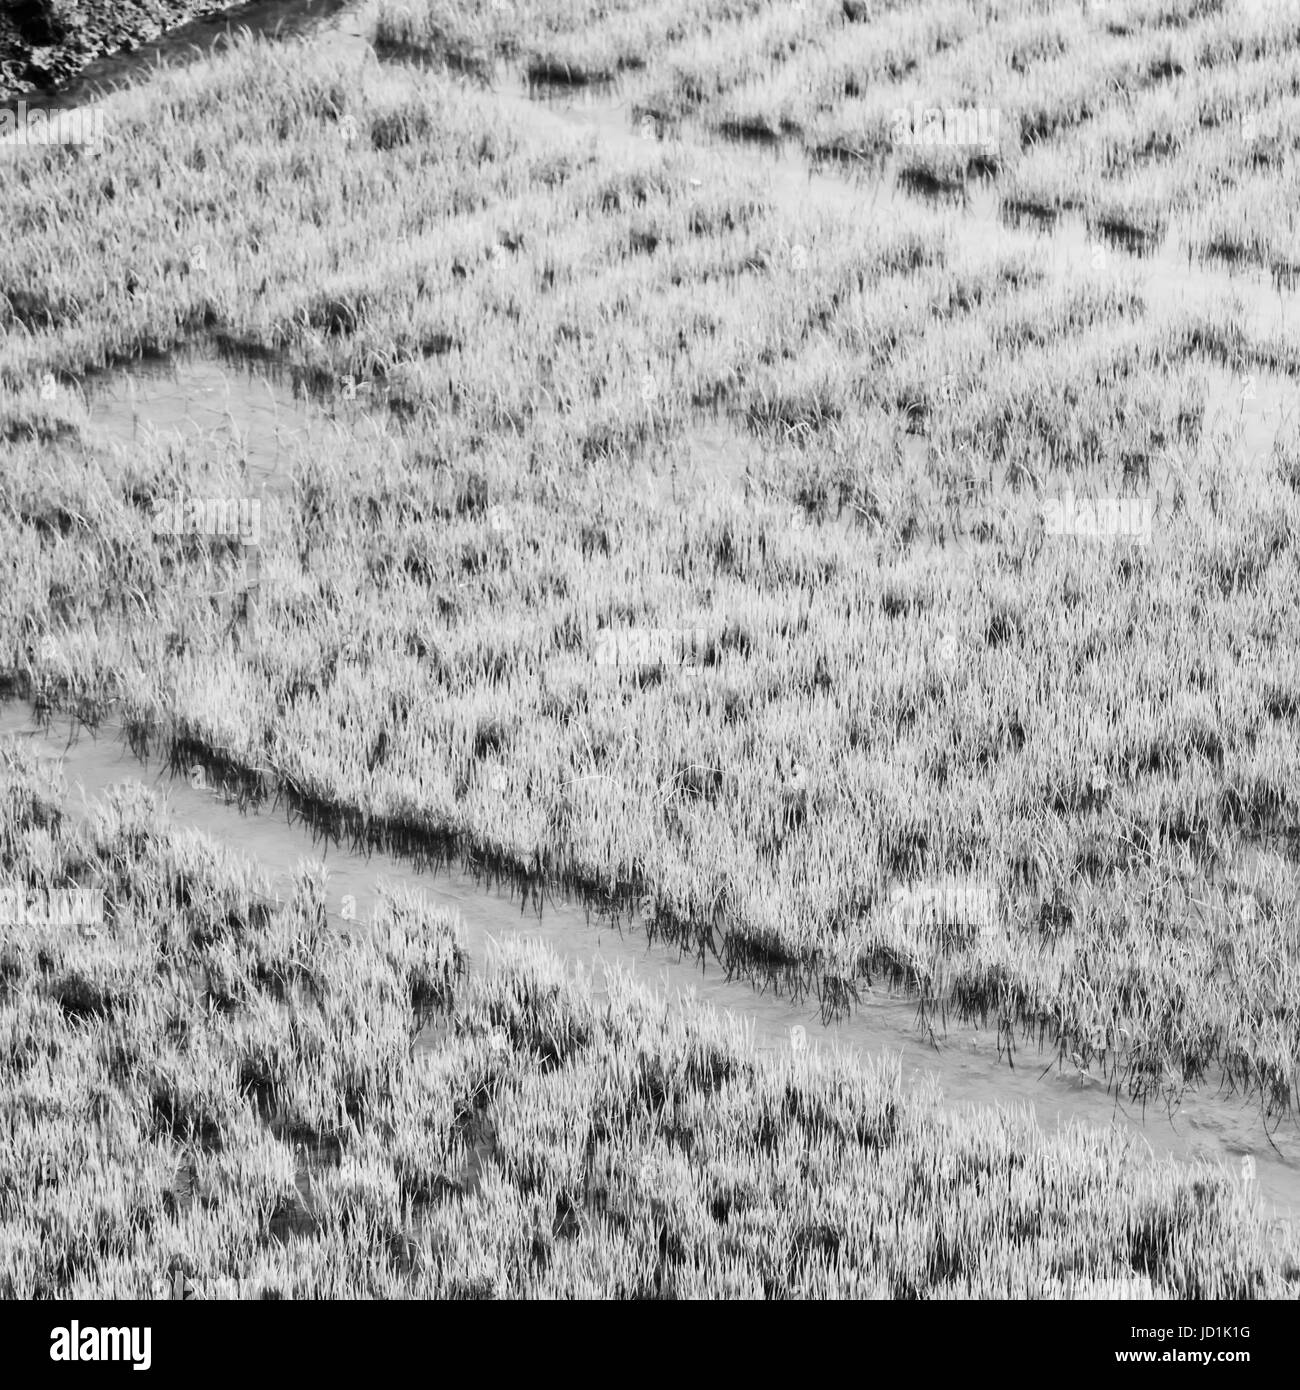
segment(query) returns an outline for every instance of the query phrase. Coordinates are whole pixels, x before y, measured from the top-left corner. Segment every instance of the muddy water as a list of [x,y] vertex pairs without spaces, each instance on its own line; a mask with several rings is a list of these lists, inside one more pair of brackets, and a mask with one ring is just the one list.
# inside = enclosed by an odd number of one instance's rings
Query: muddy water
[[1115,1126],[1144,1137],[1154,1153],[1227,1162],[1235,1176],[1244,1153],[1255,1156],[1259,1196],[1275,1217],[1293,1220],[1300,1214],[1300,1141],[1291,1125],[1273,1138],[1281,1152],[1270,1147],[1256,1107],[1197,1093],[1186,1095],[1174,1115],[1121,1107],[1094,1082],[1043,1070],[1047,1060],[1036,1054],[1018,1056],[1014,1068],[998,1057],[995,1036],[972,1029],[955,1029],[937,1043],[919,1034],[912,1002],[879,990],[864,990],[862,1007],[846,1023],[823,1024],[814,1005],[796,1005],[726,978],[716,963],[682,959],[672,948],[650,943],[635,923],[618,929],[589,915],[579,904],[552,896],[539,914],[505,889],[486,886],[463,871],[421,873],[387,853],[360,854],[316,841],[309,830],[273,808],[241,813],[216,790],[197,790],[187,781],[139,761],[116,736],[77,734],[65,720],[42,732],[24,703],[9,701],[0,706],[0,738],[19,737],[30,750],[62,765],[74,810],[119,781],[138,780],[163,792],[175,822],[199,829],[262,866],[287,893],[292,870],[305,859],[323,863],[329,871],[327,908],[344,931],[343,896],[355,896],[358,920],[367,919],[381,881],[418,888],[434,903],[459,910],[471,959],[481,965],[490,940],[535,936],[569,961],[591,969],[597,996],[603,995],[606,966],[629,967],[639,979],[673,997],[686,992],[745,1021],[757,1050],[789,1050],[792,1026],[802,1025],[812,1046],[846,1048],[866,1057],[886,1052],[900,1056],[905,1078],[935,1074],[947,1104],[1023,1104],[1033,1108],[1042,1126],[1073,1121]]
[[277,364],[237,360],[199,343],[161,358],[150,359],[88,379],[85,388],[91,435],[129,449],[149,439],[188,441],[203,438],[234,462],[244,464],[251,479],[275,494],[288,488],[290,458],[308,445],[374,440],[389,431],[384,413],[373,413],[363,390],[352,400],[321,401],[313,397]]
[[[310,445],[327,445],[336,449],[396,436],[402,427],[390,416],[377,383],[359,383],[352,398],[309,391],[290,369],[274,361],[258,362],[200,341],[174,352],[88,378],[84,387],[90,436],[128,450],[149,441],[206,441],[219,457],[245,468],[254,489],[282,495],[289,489],[291,459]],[[665,506],[717,482],[742,490],[747,472],[760,466],[764,446],[724,417],[705,416],[694,422],[681,447],[648,482]]]

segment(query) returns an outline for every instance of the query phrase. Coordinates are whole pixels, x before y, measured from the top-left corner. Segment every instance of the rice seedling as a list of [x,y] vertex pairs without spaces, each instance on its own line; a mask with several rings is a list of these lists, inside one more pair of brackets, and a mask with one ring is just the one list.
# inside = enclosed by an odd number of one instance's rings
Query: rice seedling
[[[121,721],[131,740],[241,806],[279,795],[326,834],[576,890],[729,971],[843,1019],[881,985],[914,993],[922,1035],[988,1026],[1002,1052],[1165,1107],[1194,1087],[1253,1098],[1265,1126],[1294,1123],[1295,992],[1296,440],[1281,400],[1298,366],[1289,338],[1294,24],[1191,3],[987,16],[965,3],[889,9],[868,25],[857,5],[490,6],[473,0],[368,12],[384,61],[342,46],[237,42],[209,63],[109,98],[103,150],[33,149],[12,165],[12,230],[0,257],[0,535],[12,560],[0,607],[0,682],[40,711]],[[952,1185],[988,1116],[949,1132],[898,1095],[915,1153],[950,1157],[948,1184],[913,1199],[897,1144],[853,1210],[843,1193],[865,1180],[847,1128],[772,1112],[756,1157],[744,1136],[776,1074],[691,1013],[667,1009],[648,1048],[551,959],[524,953],[474,978],[449,923],[399,901],[340,943],[309,874],[274,908],[234,867],[165,832],[147,798],[117,797],[75,843],[56,788],[6,770],[5,893],[103,892],[103,925],[73,941],[56,918],[4,937],[7,1024],[16,1083],[58,1060],[69,1094],[121,1095],[112,1137],[173,1175],[146,1200],[172,1212],[150,1251],[265,1288],[489,1295],[583,1290],[1020,1295],[1135,1279],[1176,1297],[1284,1291],[1291,1275],[1214,1179],[1129,1173],[1118,1149],[1066,1145],[1072,1170],[1129,1182],[1102,1258],[1083,1257],[1103,1203],[1094,1186],[1050,1187],[1054,1228],[1035,1249],[973,1175],[969,1221]],[[180,349],[177,378],[252,359],[306,398],[272,446],[223,430],[105,432],[92,388],[121,362]],[[122,1289],[149,1221],[129,1205],[105,1215],[98,1247],[58,1227],[62,1264],[41,1264],[43,1207],[13,1218],[11,1289]],[[973,932],[960,912],[892,913],[891,892],[987,882],[997,929]],[[156,521],[175,499],[241,499],[239,528]],[[837,1071],[809,1058],[795,1109],[818,1106]],[[713,1148],[699,1114],[725,1094],[738,1119]],[[1277,877],[1239,911],[1246,866],[1264,854]],[[770,135],[780,154],[709,146],[709,134]],[[1022,1128],[997,1151],[1006,1177],[1036,1140]],[[594,1118],[577,1151],[560,1131],[576,1105]],[[900,1211],[896,1252],[877,1250],[884,1210]],[[822,1163],[806,1206],[781,1204]]]

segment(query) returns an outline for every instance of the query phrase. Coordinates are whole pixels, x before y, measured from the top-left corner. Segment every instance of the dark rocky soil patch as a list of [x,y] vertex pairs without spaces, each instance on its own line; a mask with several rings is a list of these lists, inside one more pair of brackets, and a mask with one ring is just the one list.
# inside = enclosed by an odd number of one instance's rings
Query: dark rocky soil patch
[[12,100],[58,89],[98,56],[129,50],[189,21],[235,7],[231,0],[17,0],[0,9],[0,100]]

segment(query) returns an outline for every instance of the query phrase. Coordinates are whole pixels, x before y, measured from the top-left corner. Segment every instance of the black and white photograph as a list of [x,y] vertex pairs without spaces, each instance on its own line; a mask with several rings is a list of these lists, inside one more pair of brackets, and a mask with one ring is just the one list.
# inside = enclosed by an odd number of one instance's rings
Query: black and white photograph
[[0,18],[0,1309],[54,1379],[73,1361],[190,1376],[203,1302],[297,1304],[318,1328],[434,1326],[416,1306],[470,1301],[909,1303],[852,1327],[891,1330],[935,1367],[966,1370],[957,1304],[988,1304],[989,1328],[1045,1328],[1065,1364],[1250,1362],[1266,1320],[1300,1292],[1300,0],[52,0],[8,0]]

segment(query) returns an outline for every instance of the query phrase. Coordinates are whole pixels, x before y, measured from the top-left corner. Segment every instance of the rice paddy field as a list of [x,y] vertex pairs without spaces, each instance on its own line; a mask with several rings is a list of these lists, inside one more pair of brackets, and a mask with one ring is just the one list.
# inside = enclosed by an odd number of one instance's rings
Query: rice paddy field
[[[185,1280],[209,1298],[1287,1299],[1300,1293],[1300,818],[1299,5],[1215,0],[905,4],[850,0],[533,0],[510,4],[374,0],[280,35],[237,35],[188,65],[129,72],[101,102],[102,142],[4,148],[0,257],[0,890],[27,906],[0,923],[0,1291],[8,1298],[140,1299]],[[268,861],[282,808],[328,848],[274,881]],[[963,1057],[977,1044],[988,1061],[973,1094],[897,1056]],[[362,897],[336,883],[382,854],[415,868]],[[521,935],[487,904],[492,883],[531,907],[564,899]],[[707,982],[698,995],[654,986],[633,959]],[[124,774],[84,792],[104,740],[121,750]],[[94,922],[69,923],[50,904],[79,891],[101,906]],[[433,900],[450,872],[466,885],[459,905]]]

